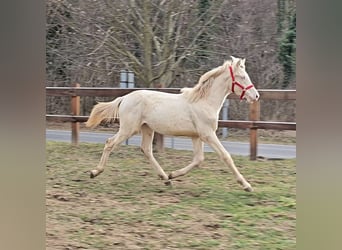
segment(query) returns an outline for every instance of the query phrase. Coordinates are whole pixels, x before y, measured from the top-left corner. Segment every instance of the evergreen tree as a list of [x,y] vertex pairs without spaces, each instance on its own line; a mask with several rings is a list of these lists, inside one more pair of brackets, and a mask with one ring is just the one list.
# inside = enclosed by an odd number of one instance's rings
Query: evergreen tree
[[295,12],[291,19],[291,21],[287,30],[284,35],[284,37],[281,42],[280,45],[279,55],[279,59],[283,66],[284,74],[284,78],[282,86],[282,88],[286,88],[293,79],[295,75],[296,71],[296,15]]
[[65,36],[64,34],[72,31],[70,27],[64,24],[60,17],[64,17],[69,20],[71,17],[70,13],[67,10],[66,6],[63,4],[58,5],[53,2],[52,1],[49,9],[48,7],[47,20],[46,45],[47,45],[46,56],[46,72],[53,72],[56,81],[65,83],[68,82],[70,77],[68,76],[67,69],[71,65],[69,61],[61,58],[59,55],[64,48],[65,44]]
[[[196,54],[199,58],[203,60],[207,58],[208,55],[207,50],[207,45],[209,41],[209,37],[207,33],[208,32],[203,32],[199,37],[197,44],[198,48]],[[207,20],[207,11],[210,7],[210,0],[199,0],[198,5],[198,16],[200,17],[201,23],[202,24],[204,24]]]

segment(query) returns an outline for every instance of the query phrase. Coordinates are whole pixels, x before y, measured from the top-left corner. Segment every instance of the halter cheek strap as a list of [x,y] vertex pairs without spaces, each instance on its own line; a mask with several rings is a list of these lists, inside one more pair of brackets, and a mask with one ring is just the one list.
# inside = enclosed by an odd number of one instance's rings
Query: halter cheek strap
[[254,86],[255,85],[251,84],[246,87],[245,87],[239,83],[240,82],[235,81],[235,79],[232,68],[233,67],[229,66],[230,73],[232,80],[232,92],[235,93],[234,89],[235,85],[236,85],[242,89],[242,92],[240,96],[240,100],[242,100],[247,90],[248,90],[254,87]]

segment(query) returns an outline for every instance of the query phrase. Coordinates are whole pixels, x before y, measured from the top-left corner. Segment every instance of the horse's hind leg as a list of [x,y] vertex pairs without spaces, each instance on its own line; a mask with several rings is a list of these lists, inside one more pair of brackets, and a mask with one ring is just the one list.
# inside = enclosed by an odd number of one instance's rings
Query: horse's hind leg
[[132,136],[133,133],[129,133],[120,129],[118,133],[112,137],[108,138],[106,141],[101,158],[99,163],[96,168],[90,171],[90,177],[93,178],[95,177],[104,171],[104,168],[110,154],[113,150],[125,140]]
[[187,166],[181,169],[174,171],[170,173],[169,178],[172,179],[177,177],[182,176],[186,174],[193,168],[200,165],[204,160],[203,146],[203,142],[201,141],[199,137],[193,137],[192,139],[193,145],[194,157],[192,162]]
[[168,185],[171,184],[168,180],[169,179],[167,175],[156,160],[153,155],[152,150],[152,144],[154,132],[148,125],[144,124],[143,124],[141,128],[142,138],[141,149],[156,171],[159,177],[167,182],[164,183]]

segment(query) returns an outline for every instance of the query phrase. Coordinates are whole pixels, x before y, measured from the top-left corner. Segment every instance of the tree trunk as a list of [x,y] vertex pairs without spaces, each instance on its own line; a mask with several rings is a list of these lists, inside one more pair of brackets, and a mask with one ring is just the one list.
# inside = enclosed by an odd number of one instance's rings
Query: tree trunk
[[151,4],[150,0],[144,0],[143,7],[144,28],[144,46],[143,44],[144,52],[144,63],[146,75],[145,84],[146,87],[153,87],[152,78],[153,78],[152,65],[152,38],[151,23],[150,19],[151,15]]

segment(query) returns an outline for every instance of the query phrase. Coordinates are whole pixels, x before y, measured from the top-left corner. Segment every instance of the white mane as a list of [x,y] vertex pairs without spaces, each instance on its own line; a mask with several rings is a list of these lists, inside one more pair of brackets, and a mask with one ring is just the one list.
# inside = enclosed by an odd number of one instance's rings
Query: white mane
[[220,75],[226,70],[228,66],[232,64],[232,60],[226,60],[223,65],[217,67],[207,72],[201,76],[197,84],[192,88],[182,88],[181,91],[190,102],[195,102],[199,100],[200,99],[204,98],[208,95],[209,89],[210,89],[215,78]]

